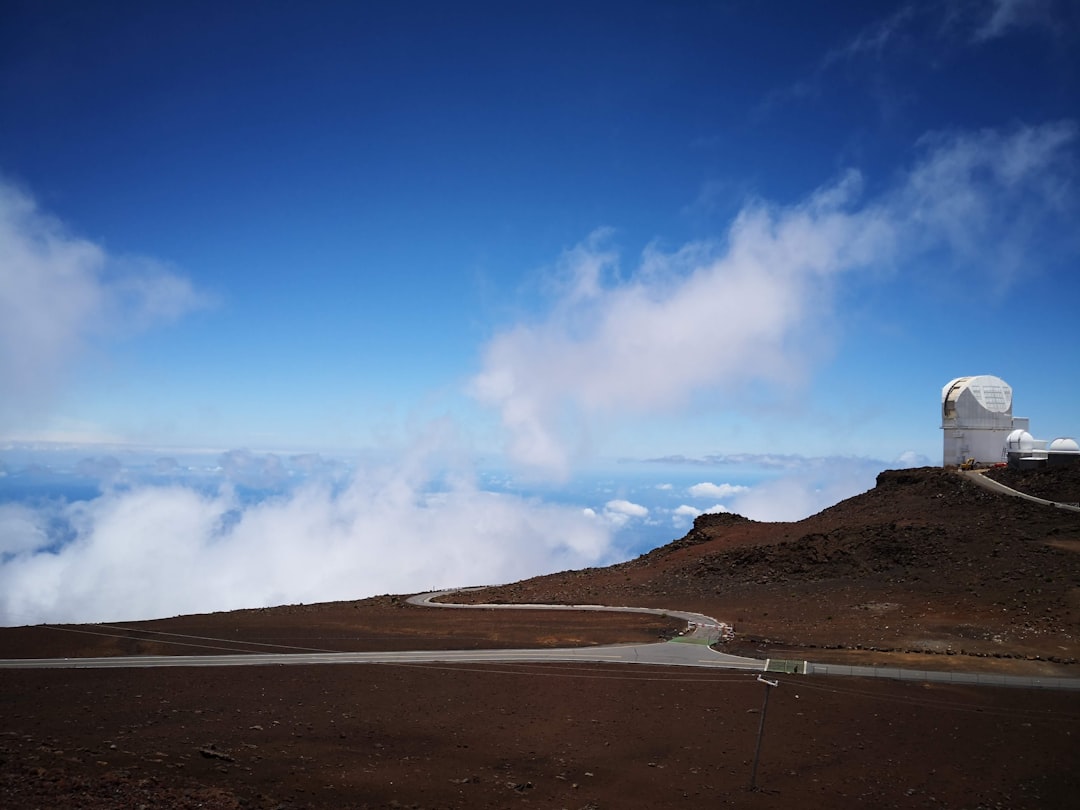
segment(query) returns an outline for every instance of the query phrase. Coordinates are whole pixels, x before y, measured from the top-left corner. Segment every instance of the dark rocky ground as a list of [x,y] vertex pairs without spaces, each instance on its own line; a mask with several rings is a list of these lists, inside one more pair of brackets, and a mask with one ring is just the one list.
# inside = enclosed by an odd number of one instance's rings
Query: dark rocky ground
[[[1080,693],[783,676],[770,701],[757,792],[747,790],[764,689],[750,674],[604,665],[509,665],[356,665],[203,669],[0,671],[0,807],[10,808],[573,808],[738,807],[1071,808],[1080,789]],[[931,468],[882,473],[876,488],[798,523],[759,523],[728,515],[702,516],[688,536],[616,567],[553,575],[467,595],[474,601],[606,602],[698,610],[735,624],[734,652],[828,660],[1080,677],[1080,515],[992,494],[954,473]],[[391,596],[369,600],[177,618],[122,626],[0,629],[0,657],[205,653],[249,649],[383,649],[584,644],[658,639],[674,628],[660,617],[416,609]],[[1080,475],[1069,470],[1054,478],[1004,481],[1041,496],[1076,502]]]

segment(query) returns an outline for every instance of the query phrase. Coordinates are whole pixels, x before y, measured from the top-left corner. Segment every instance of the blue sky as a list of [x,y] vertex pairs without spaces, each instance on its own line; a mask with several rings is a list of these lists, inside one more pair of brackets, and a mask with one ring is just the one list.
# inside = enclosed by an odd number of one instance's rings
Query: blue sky
[[[95,458],[174,458],[192,450],[346,459],[354,477],[429,448],[427,469],[496,470],[540,486],[565,486],[627,459],[771,459],[817,471],[803,512],[850,492],[821,481],[822,458],[846,457],[863,472],[848,489],[866,488],[882,466],[940,460],[939,390],[953,376],[988,373],[1006,378],[1038,438],[1080,434],[1076,364],[1080,10],[1069,0],[975,0],[809,4],[800,2],[570,3],[264,3],[8,2],[0,7],[0,425],[0,473],[19,474],[29,448]],[[19,514],[7,534],[28,561],[48,534],[41,516]],[[699,484],[740,479],[730,462],[703,470]],[[642,500],[617,498],[627,519],[641,518]],[[593,562],[609,552],[608,536],[576,561]],[[759,505],[757,517],[792,517]]]

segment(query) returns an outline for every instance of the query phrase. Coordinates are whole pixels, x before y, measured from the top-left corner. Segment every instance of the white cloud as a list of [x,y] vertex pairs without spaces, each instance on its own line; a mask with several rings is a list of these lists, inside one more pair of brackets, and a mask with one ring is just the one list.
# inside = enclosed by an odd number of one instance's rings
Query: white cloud
[[884,468],[880,461],[862,458],[809,458],[803,467],[776,478],[763,481],[750,489],[733,497],[729,503],[730,511],[758,521],[797,521],[819,512],[828,507],[873,488],[877,475]]
[[632,520],[636,519],[640,520],[648,517],[649,511],[647,507],[622,499],[614,499],[606,503],[600,516],[608,525],[616,529],[624,527]]
[[122,336],[173,320],[206,303],[206,298],[194,290],[190,282],[155,260],[110,256],[101,246],[70,233],[57,220],[39,210],[32,197],[0,179],[0,376],[6,393],[0,402],[0,429],[7,414],[33,412],[52,394],[66,371],[95,341]]
[[[391,465],[363,468],[343,487],[315,480],[287,494],[249,505],[240,501],[228,484],[209,494],[182,486],[145,486],[109,491],[92,501],[49,509],[7,508],[0,510],[0,624],[120,620],[278,604],[358,598],[378,593],[416,591],[434,587],[510,581],[555,570],[615,562],[610,524],[590,519],[579,509],[479,490],[468,474],[435,475],[436,448],[422,448]],[[604,514],[638,517],[642,507],[614,500]],[[56,526],[71,534],[61,547],[44,550],[56,541]],[[431,492],[433,480],[449,483]]]
[[889,190],[874,199],[863,200],[861,176],[851,171],[796,205],[780,206],[758,201],[743,208],[721,244],[690,244],[671,254],[646,249],[636,271],[621,274],[611,250],[594,238],[568,255],[560,294],[540,321],[518,324],[495,336],[484,350],[482,370],[470,382],[478,401],[498,410],[506,436],[506,452],[515,462],[562,476],[587,444],[591,423],[600,419],[675,411],[697,393],[709,392],[718,399],[735,396],[750,382],[786,388],[800,385],[813,370],[821,334],[829,335],[835,286],[859,269],[891,270],[898,261],[923,252],[951,250],[955,272],[991,273],[1002,285],[1009,282],[1046,212],[1064,212],[1073,175],[1068,158],[1076,140],[1076,125],[1066,122],[1010,130],[938,135],[922,141],[923,158]]
[[[5,556],[28,552],[46,546],[49,542],[45,524],[39,512],[25,505],[14,503],[0,504],[0,566]],[[0,475],[4,474],[0,469]]]
[[726,498],[739,493],[747,491],[748,487],[741,485],[734,485],[726,483],[718,485],[708,482],[702,482],[689,487],[688,491],[690,495],[696,498]]
[[836,503],[838,499],[831,499],[829,495],[825,494],[814,479],[793,476],[780,478],[760,484],[751,492],[736,500],[731,507],[735,512],[755,520],[764,521],[795,521],[816,513],[825,507]]
[[871,245],[889,235],[871,222],[858,223],[835,210],[852,186],[848,181],[819,193],[800,208],[778,213],[761,204],[744,210],[731,229],[727,252],[707,259],[702,246],[693,245],[671,256],[648,253],[642,271],[626,282],[614,282],[584,302],[568,298],[559,302],[546,323],[521,325],[497,336],[486,348],[484,370],[473,380],[473,391],[481,402],[499,408],[508,436],[507,453],[519,463],[565,473],[571,454],[569,437],[589,419],[601,414],[658,412],[677,408],[694,390],[761,379],[779,382],[798,373],[793,340],[803,327],[808,312],[827,310],[826,280],[836,269],[869,258]]
[[645,517],[648,513],[648,509],[641,505],[622,499],[608,501],[605,505],[605,510],[611,512],[626,515],[630,517]]
[[676,529],[685,530],[691,526],[695,518],[702,514],[702,510],[696,508],[692,506],[683,504],[672,510],[672,524]]
[[894,464],[899,468],[904,468],[930,466],[932,462],[927,456],[920,454],[913,450],[905,450],[895,459]]

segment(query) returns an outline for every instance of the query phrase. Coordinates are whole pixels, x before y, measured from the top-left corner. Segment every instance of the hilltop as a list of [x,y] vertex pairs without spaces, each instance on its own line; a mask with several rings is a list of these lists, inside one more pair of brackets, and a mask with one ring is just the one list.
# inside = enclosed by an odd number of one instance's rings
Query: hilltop
[[[1080,515],[989,492],[959,474],[939,468],[882,471],[874,488],[796,523],[765,523],[726,513],[700,515],[688,535],[630,561],[607,568],[560,573],[469,594],[470,601],[487,601],[625,604],[693,609],[733,622],[737,633],[731,650],[744,653],[781,647],[795,655],[823,660],[884,661],[882,654],[961,657],[963,662],[928,659],[919,666],[1003,667],[1052,674],[1074,673],[1080,652]],[[995,469],[992,474],[1008,486],[1025,487],[1038,496],[1080,501],[1080,469],[1066,469],[1049,476]]]

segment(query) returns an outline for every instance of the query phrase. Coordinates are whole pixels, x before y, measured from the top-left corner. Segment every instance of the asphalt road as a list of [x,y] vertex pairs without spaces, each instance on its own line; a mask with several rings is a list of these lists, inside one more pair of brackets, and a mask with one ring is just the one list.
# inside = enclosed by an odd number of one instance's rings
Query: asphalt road
[[97,669],[126,668],[345,664],[371,663],[394,664],[432,663],[581,662],[633,663],[681,666],[706,666],[762,670],[765,662],[716,653],[704,645],[688,643],[601,646],[586,648],[499,650],[374,652],[221,655],[207,656],[151,656],[43,659],[14,659],[0,660],[0,668],[92,668]]
[[0,659],[0,668],[130,668],[286,665],[369,664],[536,662],[597,662],[726,668],[762,671],[765,665],[764,661],[719,653],[709,647],[728,626],[702,614],[648,608],[550,605],[464,605],[441,603],[431,601],[454,591],[438,591],[410,597],[408,601],[417,605],[442,608],[473,609],[566,610],[631,612],[673,616],[689,623],[687,632],[672,642],[638,645],[610,645],[581,648],[321,653],[247,653],[234,655],[184,656],[131,656],[42,659]]
[[730,625],[702,614],[689,612],[654,608],[606,606],[602,605],[561,605],[514,603],[488,603],[476,605],[438,602],[433,600],[463,591],[483,589],[481,588],[463,588],[436,591],[414,595],[406,599],[409,603],[420,606],[456,609],[494,609],[595,611],[639,613],[674,617],[687,622],[689,630],[684,634],[683,639],[696,639],[705,644],[713,644],[732,629]]
[[760,660],[716,652],[710,646],[729,626],[703,614],[650,608],[568,605],[501,604],[465,605],[432,601],[455,591],[438,591],[412,596],[408,601],[417,605],[450,609],[580,610],[646,613],[673,616],[688,622],[687,633],[668,642],[639,645],[608,645],[583,648],[319,653],[249,653],[234,655],[189,656],[131,656],[41,659],[0,659],[0,669],[89,669],[295,665],[465,663],[521,663],[558,662],[621,663],[776,672],[805,675],[874,677],[902,680],[1028,688],[1080,690],[1080,678],[1044,678],[973,673],[909,670],[892,667],[872,667],[816,664],[811,662]]
[[1020,492],[984,475],[985,470],[972,470],[968,471],[960,470],[959,472],[978,485],[993,492],[1023,499],[1032,502],[1054,507],[1068,511],[1080,512],[1080,506],[1073,504],[1052,501]]

